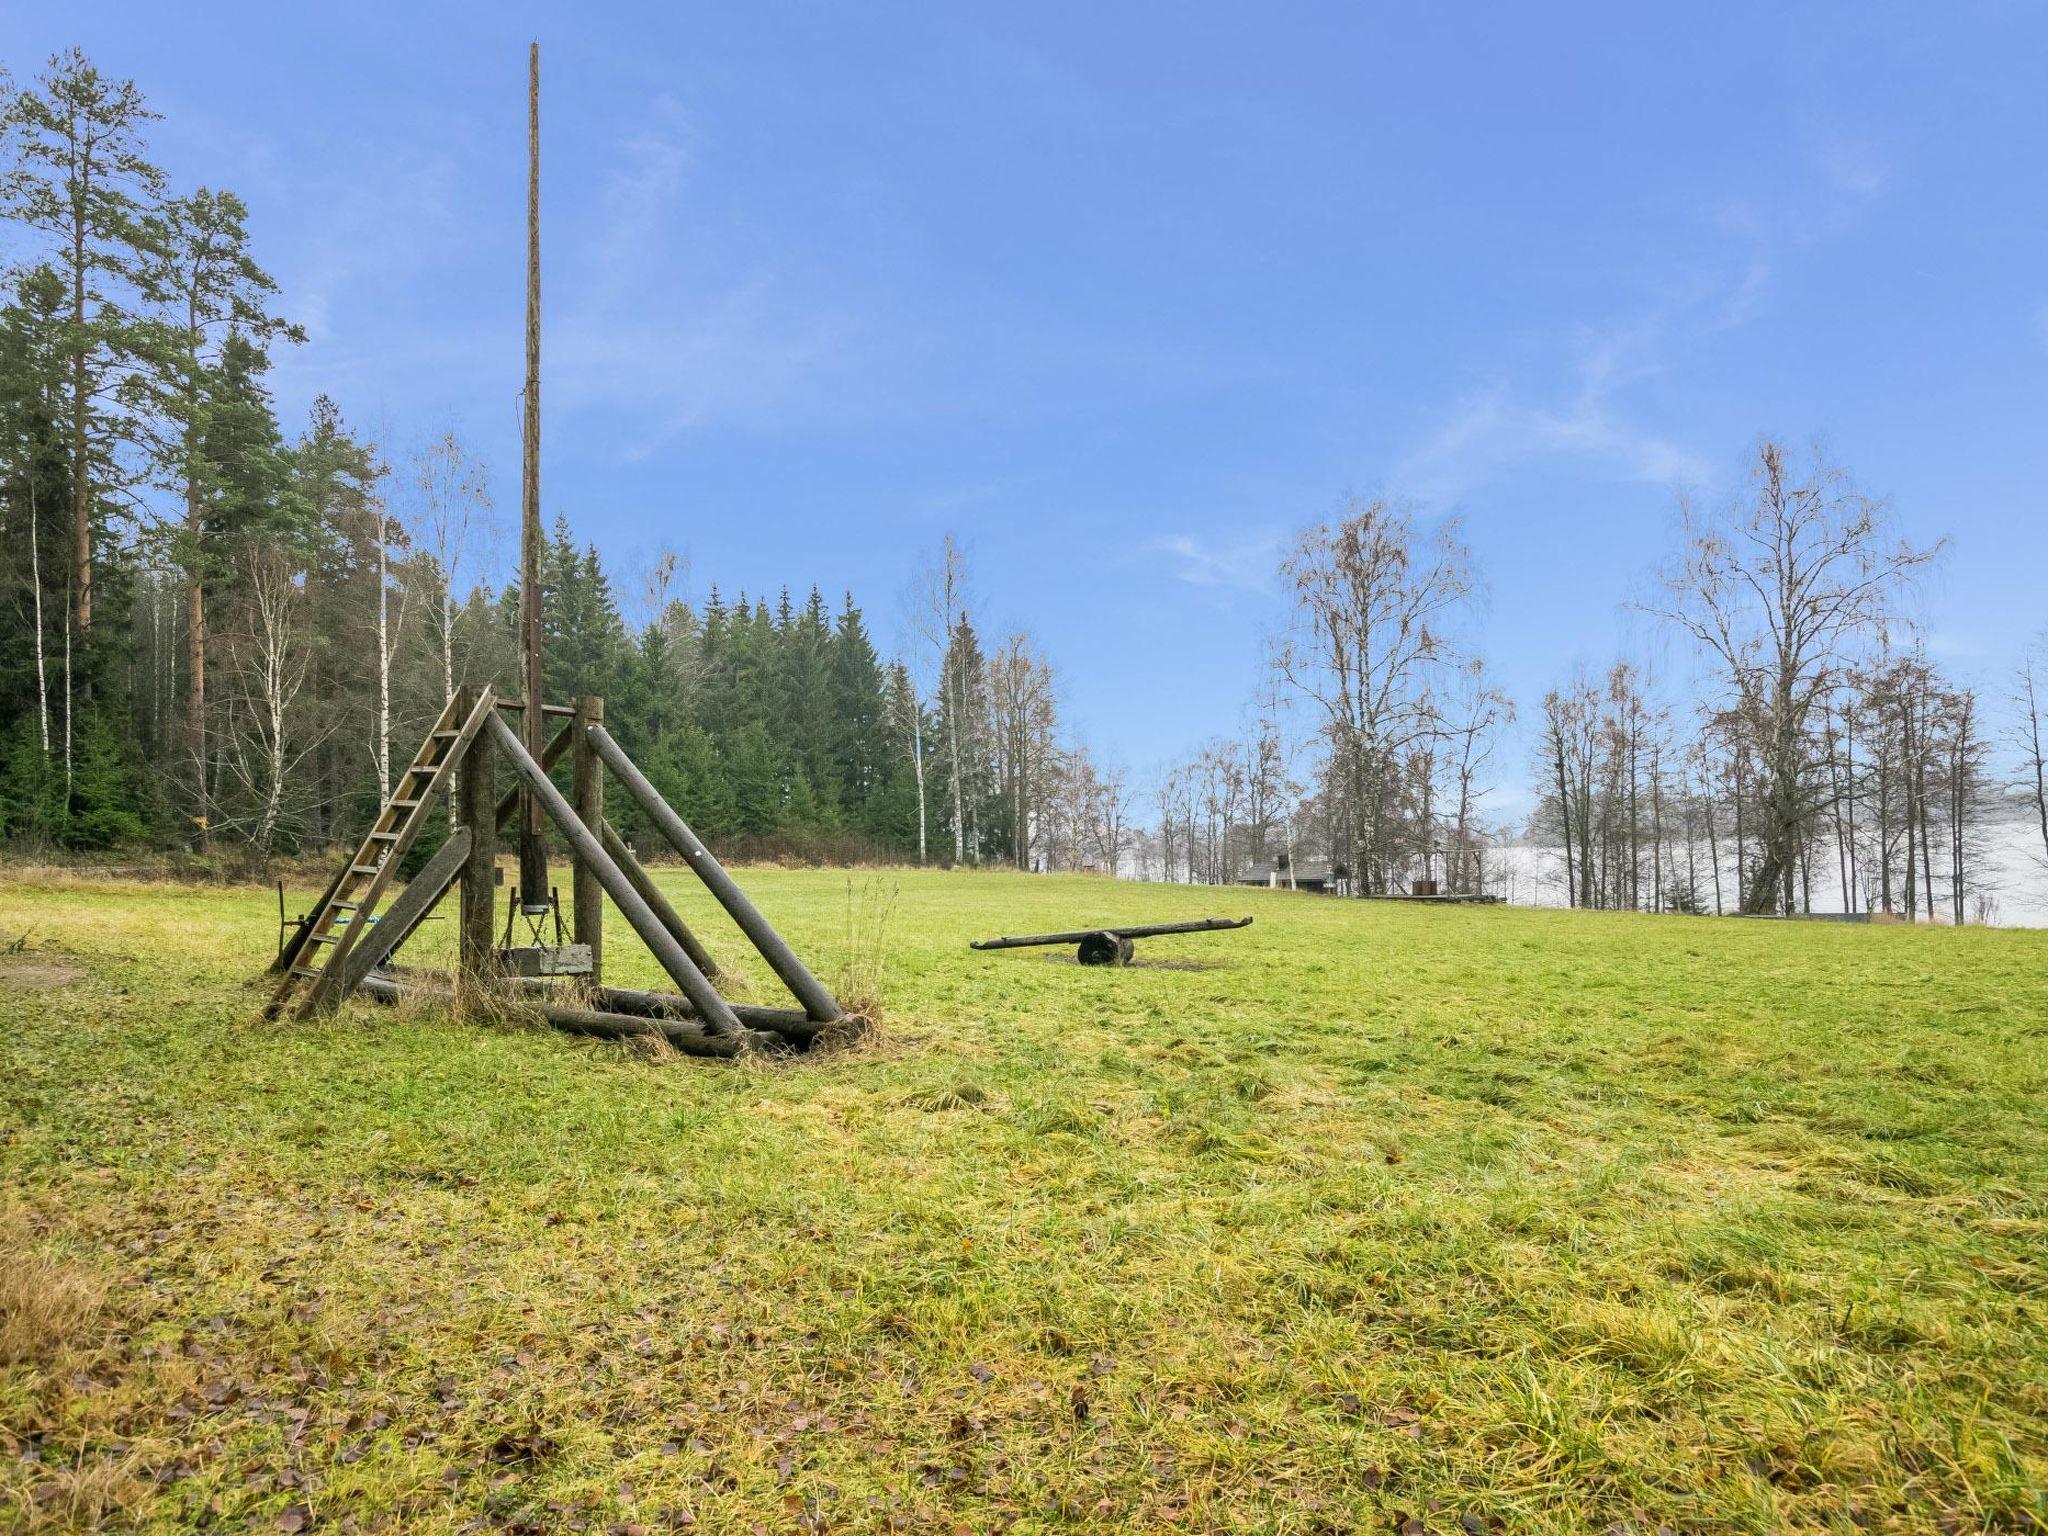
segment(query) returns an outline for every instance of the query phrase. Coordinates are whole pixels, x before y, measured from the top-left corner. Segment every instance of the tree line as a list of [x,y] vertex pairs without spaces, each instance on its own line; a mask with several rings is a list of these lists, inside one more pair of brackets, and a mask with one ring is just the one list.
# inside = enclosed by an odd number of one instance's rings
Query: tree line
[[1454,520],[1433,526],[1382,500],[1300,533],[1280,565],[1290,610],[1274,646],[1269,681],[1238,731],[1157,772],[1154,823],[1135,841],[1137,870],[1161,878],[1223,883],[1302,869],[1304,856],[1351,895],[1397,894],[1424,880],[1451,894],[1503,889],[1511,875],[1506,843],[1524,838],[1542,855],[1538,875],[1567,905],[1696,913],[1878,912],[1959,922],[1987,919],[1997,894],[1983,855],[1995,831],[2021,827],[2048,871],[2048,753],[2042,720],[2048,653],[2039,643],[2016,668],[2008,730],[1991,730],[1981,693],[1938,665],[1910,617],[1913,582],[1941,553],[1900,540],[1884,507],[1821,456],[1797,467],[1779,442],[1759,444],[1747,488],[1715,511],[1682,504],[1679,547],[1650,592],[1632,604],[1676,645],[1686,669],[1676,688],[1643,657],[1617,659],[1596,677],[1581,669],[1542,696],[1527,782],[1535,808],[1519,826],[1485,813],[1514,704],[1492,681],[1471,636],[1475,572]]
[[[216,846],[267,857],[353,838],[385,795],[423,729],[460,685],[516,686],[516,585],[497,581],[504,551],[487,467],[454,431],[431,432],[409,449],[371,439],[323,394],[295,432],[280,423],[267,381],[276,353],[306,339],[252,248],[247,207],[232,191],[176,188],[147,148],[154,114],[133,82],[109,79],[74,49],[22,86],[0,75],[0,212],[15,235],[0,301],[0,539],[23,555],[0,574],[0,832],[15,843],[86,849],[135,844]],[[708,838],[727,848],[1051,867],[1117,866],[1127,818],[1122,781],[1064,738],[1051,666],[1025,633],[986,647],[972,614],[965,561],[950,538],[920,580],[902,653],[885,656],[852,594],[711,591],[695,605],[678,594],[679,562],[664,555],[625,604],[595,547],[577,545],[558,519],[543,558],[549,687],[556,697],[605,696],[611,729]]]
[[[1457,526],[1378,499],[1299,532],[1276,571],[1287,599],[1264,683],[1237,726],[1138,782],[1074,740],[1061,719],[1056,669],[1029,633],[984,633],[961,548],[949,537],[913,580],[893,650],[878,641],[853,594],[775,589],[686,600],[678,561],[664,555],[623,600],[601,556],[557,522],[542,561],[551,692],[603,695],[613,731],[712,842],[730,850],[1072,869],[1212,883],[1313,873],[1352,895],[1502,889],[1518,836],[1542,849],[1542,878],[1571,905],[1765,913],[1830,905],[1962,920],[1988,910],[1982,851],[1991,821],[2024,812],[2048,863],[2048,778],[2039,651],[2016,672],[2008,730],[1991,732],[1980,693],[1937,665],[1909,618],[1908,592],[1939,549],[1909,547],[1843,470],[1761,443],[1745,491],[1712,511],[1686,506],[1674,559],[1636,606],[1685,654],[1682,678],[1633,656],[1560,680],[1535,711],[1526,822],[1490,811],[1515,710],[1478,645],[1478,571]],[[149,155],[147,101],[72,50],[20,87],[0,74],[0,215],[15,237],[0,282],[0,537],[17,556],[0,568],[0,836],[41,846],[204,845],[266,857],[349,839],[374,811],[425,725],[463,684],[516,685],[516,605],[486,465],[454,431],[378,442],[323,394],[294,429],[280,423],[268,382],[274,356],[306,338],[251,246],[246,205],[224,188],[179,189]]]

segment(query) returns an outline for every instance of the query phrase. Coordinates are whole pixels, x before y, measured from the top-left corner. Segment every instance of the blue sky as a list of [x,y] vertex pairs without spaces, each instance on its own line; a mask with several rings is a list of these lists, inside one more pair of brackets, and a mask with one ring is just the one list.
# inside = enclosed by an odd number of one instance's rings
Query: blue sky
[[897,631],[908,574],[952,530],[965,542],[987,630],[1029,627],[1061,668],[1067,713],[1093,747],[1139,771],[1236,722],[1281,611],[1272,566],[1291,531],[1360,495],[1405,497],[1424,517],[1460,516],[1488,589],[1476,638],[1525,708],[1574,665],[1655,644],[1621,605],[1672,544],[1676,486],[1725,498],[1760,432],[1821,441],[1919,537],[1955,541],[1921,605],[1936,651],[1995,692],[2024,640],[2048,619],[2048,270],[2048,7],[2022,4],[1035,6],[44,5],[10,7],[5,60],[21,76],[66,42],[141,84],[164,115],[153,142],[172,175],[242,191],[265,259],[314,338],[278,368],[279,405],[294,420],[319,389],[400,445],[452,424],[488,456],[503,511],[516,507],[525,42],[540,39],[545,69],[546,502],[629,574],[665,545],[688,555],[692,587],[853,586],[886,636]]

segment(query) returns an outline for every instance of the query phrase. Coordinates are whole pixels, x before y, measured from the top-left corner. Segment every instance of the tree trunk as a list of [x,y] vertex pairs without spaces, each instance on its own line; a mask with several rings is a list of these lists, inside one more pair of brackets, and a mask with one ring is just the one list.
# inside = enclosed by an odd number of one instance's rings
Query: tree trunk
[[88,630],[92,619],[90,488],[88,422],[90,396],[87,347],[83,339],[85,328],[85,266],[86,212],[89,205],[90,158],[80,161],[80,194],[74,199],[72,229],[72,320],[75,339],[71,362],[72,385],[71,438],[74,565],[73,597],[75,624],[82,637]]
[[187,689],[185,731],[187,748],[192,760],[198,813],[196,841],[203,847],[207,836],[205,818],[209,804],[206,698],[207,635],[202,570],[203,515],[199,487],[191,463],[190,429],[188,425],[185,526],[189,543],[185,563],[187,623]]
[[917,798],[918,830],[918,860],[921,867],[928,863],[928,819],[925,758],[922,748],[921,720],[916,716],[922,713],[922,705],[913,698],[912,742],[914,775]]
[[39,537],[35,491],[33,457],[30,458],[28,480],[28,501],[30,520],[31,583],[33,600],[34,646],[40,742],[46,769],[51,750],[50,716],[45,658],[45,639],[39,557]]

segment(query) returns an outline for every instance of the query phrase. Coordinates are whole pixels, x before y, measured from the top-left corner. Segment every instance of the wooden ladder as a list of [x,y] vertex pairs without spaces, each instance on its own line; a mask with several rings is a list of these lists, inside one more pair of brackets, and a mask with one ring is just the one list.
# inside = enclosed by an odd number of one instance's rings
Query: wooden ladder
[[304,1020],[339,1005],[342,990],[332,986],[353,946],[363,938],[405,855],[420,832],[459,759],[496,707],[494,691],[483,687],[466,718],[459,718],[461,696],[449,701],[350,860],[288,950],[282,978],[264,1010],[265,1019],[277,1019],[301,982],[309,984],[294,1016]]

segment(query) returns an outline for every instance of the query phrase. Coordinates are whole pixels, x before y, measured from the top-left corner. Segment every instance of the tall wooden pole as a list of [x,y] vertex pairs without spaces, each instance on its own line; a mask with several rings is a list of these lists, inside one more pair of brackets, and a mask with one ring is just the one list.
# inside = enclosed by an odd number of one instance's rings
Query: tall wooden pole
[[[544,748],[544,679],[542,659],[541,521],[540,506],[540,363],[539,50],[537,41],[530,48],[528,196],[525,330],[525,382],[523,402],[521,629],[524,697],[522,733],[528,753],[538,762]],[[543,807],[531,791],[524,794],[519,844],[520,901],[529,912],[544,910],[548,902],[547,853]]]

